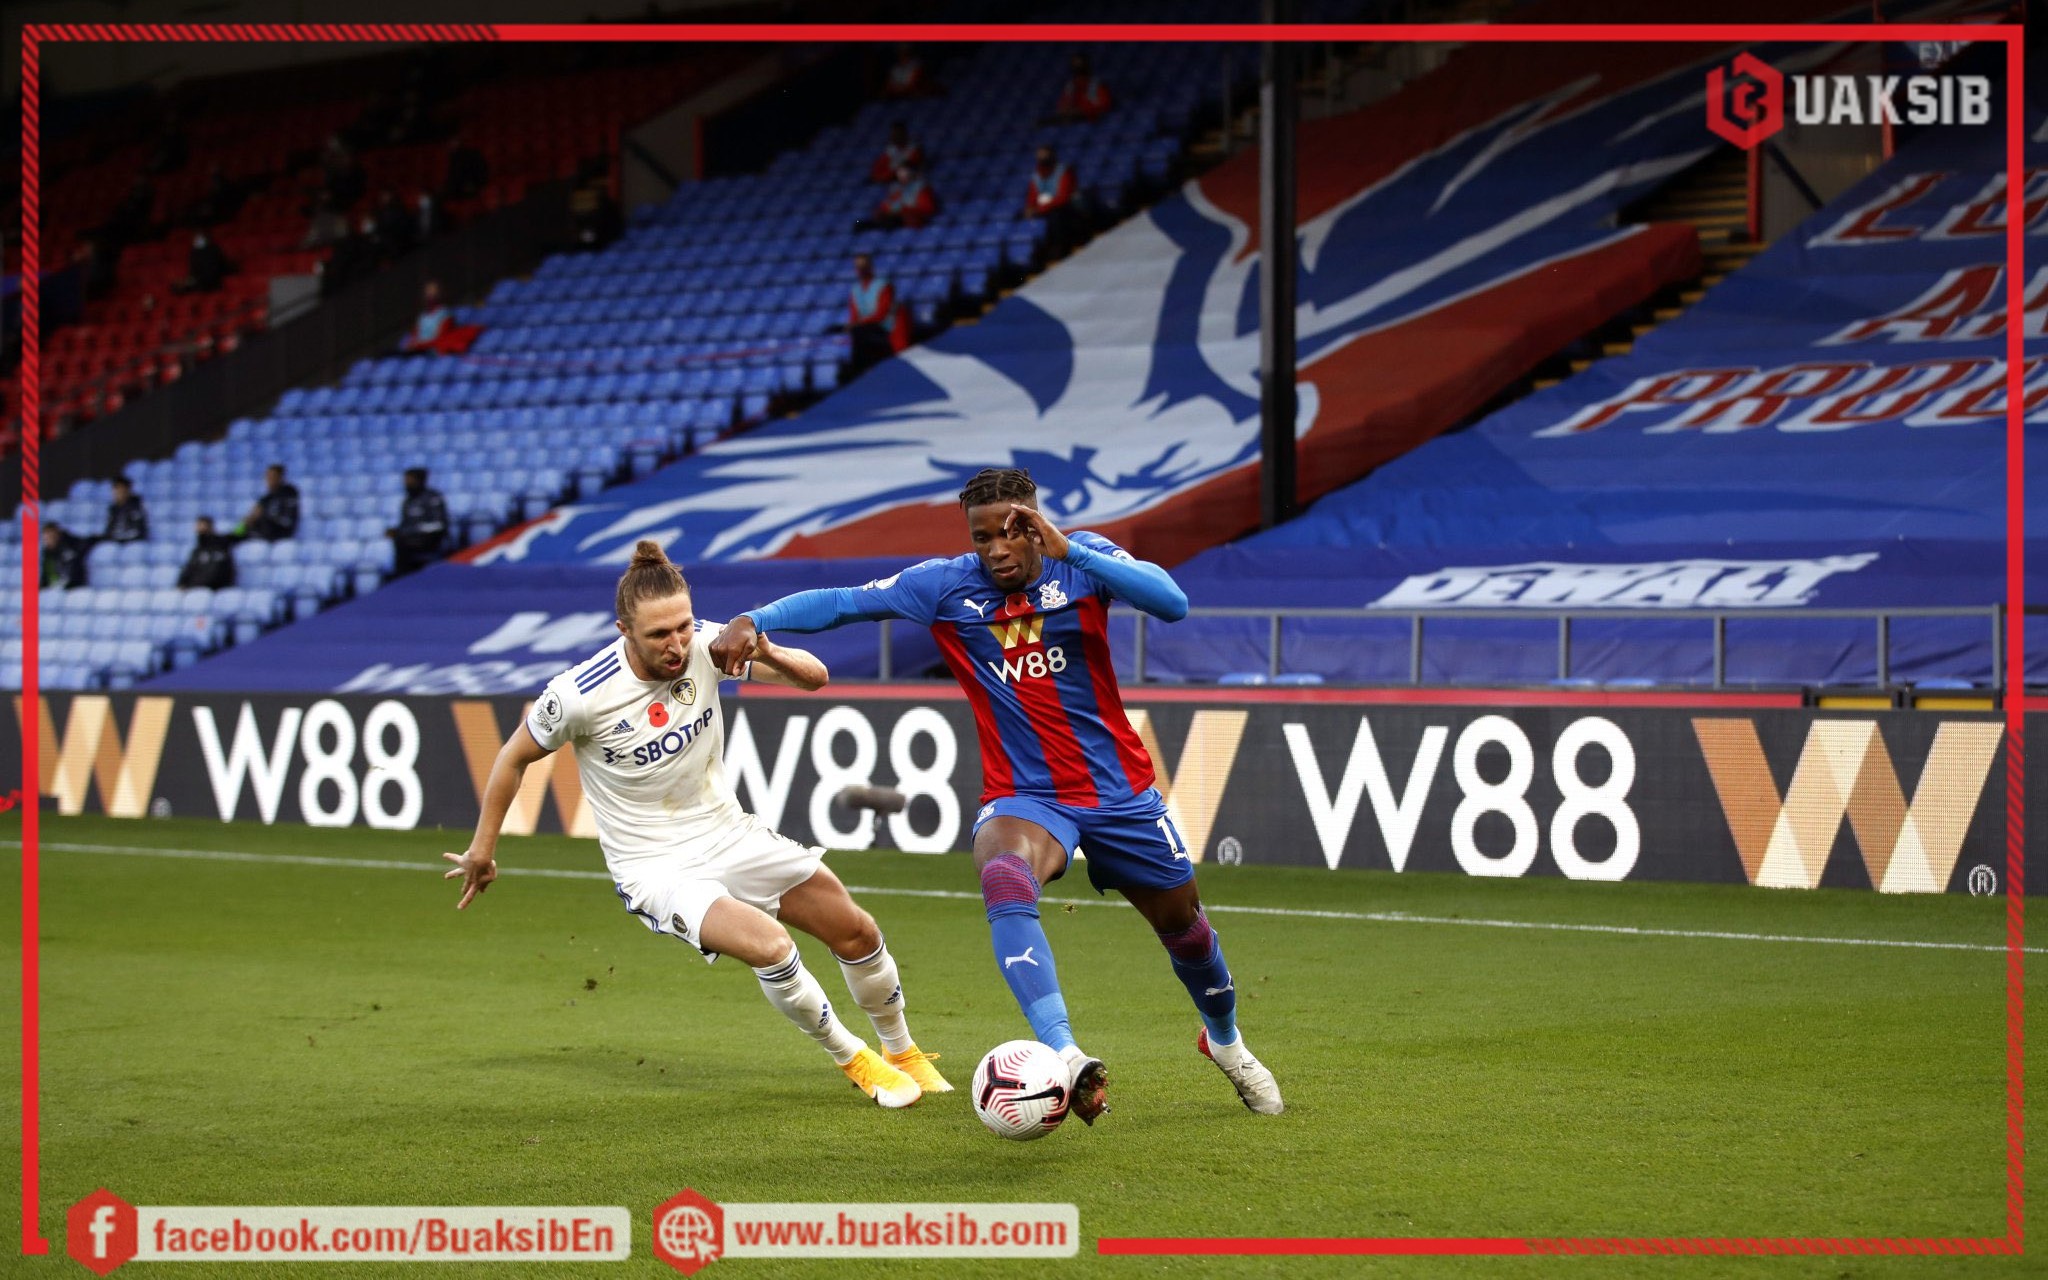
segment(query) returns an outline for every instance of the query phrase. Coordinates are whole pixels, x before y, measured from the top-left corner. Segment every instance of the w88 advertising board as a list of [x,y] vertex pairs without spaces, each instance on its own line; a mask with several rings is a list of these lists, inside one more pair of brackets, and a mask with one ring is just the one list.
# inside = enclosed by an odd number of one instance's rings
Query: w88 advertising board
[[[1996,892],[2004,887],[2003,727],[1993,714],[1571,706],[1493,707],[1137,697],[1129,709],[1193,859],[1228,863],[1605,880],[1673,880],[1911,892]],[[244,821],[395,829],[472,827],[493,756],[527,710],[521,698],[50,694],[36,710],[13,701],[19,730],[40,735],[39,788],[47,809],[140,818],[155,813]],[[871,695],[747,696],[727,700],[727,768],[745,805],[792,838],[834,849],[888,847],[929,854],[967,849],[982,793],[973,715],[956,693],[894,686]],[[596,835],[570,752],[532,766],[504,824],[507,834]],[[835,803],[845,787],[871,783],[903,792],[904,811],[881,816]],[[2027,769],[2030,828],[2048,831],[2048,780],[2038,751]],[[20,775],[19,736],[0,743],[0,767]]]

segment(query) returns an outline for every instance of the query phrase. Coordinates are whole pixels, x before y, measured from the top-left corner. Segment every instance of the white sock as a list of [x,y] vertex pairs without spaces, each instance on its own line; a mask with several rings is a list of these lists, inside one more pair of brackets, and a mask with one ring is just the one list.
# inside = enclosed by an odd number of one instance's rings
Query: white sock
[[840,960],[840,967],[847,986],[857,1005],[868,1015],[885,1050],[890,1053],[900,1053],[912,1046],[912,1041],[904,1012],[905,1004],[896,964],[884,941],[869,957],[855,961]]
[[1071,1074],[1088,1055],[1076,1045],[1070,1045],[1066,1048],[1059,1051],[1061,1058],[1067,1065]]
[[1220,1066],[1233,1067],[1241,1065],[1244,1060],[1250,1056],[1241,1032],[1236,1040],[1227,1044],[1219,1043],[1211,1035],[1209,1042],[1211,1056]]
[[821,1045],[841,1066],[851,1061],[865,1045],[863,1041],[849,1032],[834,1014],[821,986],[803,964],[793,944],[788,955],[782,962],[753,970],[767,999],[793,1023]]

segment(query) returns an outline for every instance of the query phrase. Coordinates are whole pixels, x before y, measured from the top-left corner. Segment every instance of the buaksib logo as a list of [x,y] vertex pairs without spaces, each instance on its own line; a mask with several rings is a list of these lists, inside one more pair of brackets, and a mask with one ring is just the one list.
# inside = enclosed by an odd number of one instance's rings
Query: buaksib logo
[[653,1215],[653,1252],[672,1267],[687,1276],[720,1257],[723,1251],[723,1214],[719,1205],[691,1189],[687,1188],[656,1208]]
[[1745,51],[1736,56],[1729,67],[1715,67],[1708,72],[1706,98],[1708,129],[1732,144],[1749,150],[1782,128],[1784,111],[1784,76],[1774,68]]
[[76,1261],[102,1277],[135,1257],[138,1247],[138,1220],[135,1208],[103,1186],[72,1206],[67,1215],[67,1251]]
[[[1983,125],[1991,120],[1991,81],[1986,75],[1914,74],[1808,74],[1789,77],[1792,119],[1799,125]],[[1744,150],[1753,148],[1781,130],[1787,117],[1787,76],[1745,51],[1737,55],[1727,67],[1715,67],[1707,73],[1706,106],[1709,130]]]

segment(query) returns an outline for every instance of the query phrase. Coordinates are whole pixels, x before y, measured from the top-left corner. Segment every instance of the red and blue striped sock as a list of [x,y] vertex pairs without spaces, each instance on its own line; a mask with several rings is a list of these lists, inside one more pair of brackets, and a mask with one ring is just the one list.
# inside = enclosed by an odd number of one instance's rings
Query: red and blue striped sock
[[1222,952],[1219,939],[1199,907],[1194,923],[1185,930],[1172,933],[1160,931],[1158,936],[1169,954],[1175,974],[1187,989],[1208,1030],[1211,1044],[1229,1045],[1240,1037],[1235,1022],[1236,998],[1233,979]]
[[1058,1051],[1075,1045],[1048,940],[1042,928],[1037,905],[1040,887],[1027,862],[1015,853],[1004,852],[989,859],[981,868],[981,883],[990,926],[994,954],[1003,977],[1030,1024],[1035,1038]]

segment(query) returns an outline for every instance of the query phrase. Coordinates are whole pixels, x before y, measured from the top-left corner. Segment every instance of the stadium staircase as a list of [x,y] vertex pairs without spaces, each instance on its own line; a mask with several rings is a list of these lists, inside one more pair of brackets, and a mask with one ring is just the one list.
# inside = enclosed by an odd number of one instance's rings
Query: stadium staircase
[[1720,150],[1624,214],[1624,221],[1649,224],[1683,223],[1694,227],[1700,241],[1703,269],[1697,277],[1670,287],[1649,303],[1633,310],[1572,345],[1535,371],[1524,387],[1498,403],[1505,403],[1526,393],[1545,390],[1591,367],[1596,360],[1627,355],[1641,337],[1684,314],[1727,276],[1745,265],[1766,246],[1748,240],[1746,162],[1740,151]]

